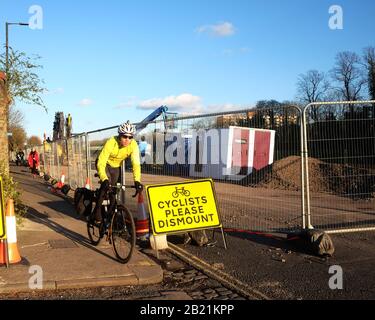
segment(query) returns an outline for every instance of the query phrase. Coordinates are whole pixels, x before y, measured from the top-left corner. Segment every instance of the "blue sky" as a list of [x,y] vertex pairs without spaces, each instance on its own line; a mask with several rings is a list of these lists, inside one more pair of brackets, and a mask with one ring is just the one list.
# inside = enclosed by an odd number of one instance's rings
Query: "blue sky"
[[[336,53],[340,51],[349,50],[361,53],[362,47],[375,46],[374,32],[375,28],[375,1],[313,0],[214,0],[106,0],[75,0],[0,0],[0,27],[6,22],[28,22],[31,16],[28,9],[33,5],[39,5],[43,10],[43,30],[32,30],[26,27],[12,26],[10,30],[10,44],[14,49],[41,56],[44,68],[40,73],[49,92],[43,97],[48,109],[48,114],[40,107],[16,104],[25,114],[25,127],[28,135],[51,135],[55,111],[71,113],[73,120],[73,132],[83,132],[116,125],[127,120],[140,121],[159,105],[164,104],[181,113],[215,112],[221,110],[237,109],[254,105],[256,101],[263,99],[292,100],[295,96],[295,86],[298,75],[311,69],[327,71],[332,67]],[[340,5],[343,10],[343,30],[331,30],[327,24],[331,16],[328,11],[331,5]],[[5,43],[5,27],[0,28],[0,43]]]

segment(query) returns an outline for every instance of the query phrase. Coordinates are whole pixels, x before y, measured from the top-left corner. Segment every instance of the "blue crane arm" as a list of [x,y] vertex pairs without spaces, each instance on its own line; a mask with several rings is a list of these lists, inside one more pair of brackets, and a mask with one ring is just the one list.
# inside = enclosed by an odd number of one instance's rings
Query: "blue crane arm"
[[160,107],[154,111],[138,124],[136,126],[136,130],[139,131],[144,129],[148,124],[150,122],[154,120],[160,116],[162,114],[167,112],[168,110],[168,108],[166,106],[162,106]]

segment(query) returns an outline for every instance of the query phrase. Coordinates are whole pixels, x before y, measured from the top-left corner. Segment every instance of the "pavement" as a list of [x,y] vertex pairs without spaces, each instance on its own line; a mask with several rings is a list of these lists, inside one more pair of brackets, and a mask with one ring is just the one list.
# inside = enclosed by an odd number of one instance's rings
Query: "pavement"
[[47,183],[41,178],[33,178],[25,167],[19,167],[11,166],[11,175],[18,182],[22,201],[28,208],[27,214],[22,223],[17,229],[18,248],[22,257],[21,263],[10,265],[10,268],[0,267],[0,293],[30,290],[29,283],[36,283],[36,272],[41,266],[43,289],[47,290],[111,286],[130,286],[147,285],[159,283],[163,280],[163,269],[155,260],[135,249],[131,260],[126,264],[121,264],[116,259],[110,244],[103,239],[97,247],[91,245],[87,236],[86,223],[76,215],[73,205],[63,197],[52,193]]

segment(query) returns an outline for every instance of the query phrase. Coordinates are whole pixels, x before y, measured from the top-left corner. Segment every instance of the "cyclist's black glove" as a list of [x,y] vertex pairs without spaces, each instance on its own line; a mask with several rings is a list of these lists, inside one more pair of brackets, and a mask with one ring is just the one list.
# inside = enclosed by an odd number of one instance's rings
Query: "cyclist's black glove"
[[101,189],[107,191],[109,188],[109,180],[108,179],[104,180],[101,184]]
[[134,196],[132,197],[134,197],[138,194],[142,193],[143,189],[143,186],[140,182],[136,181],[135,182],[135,186],[136,192]]

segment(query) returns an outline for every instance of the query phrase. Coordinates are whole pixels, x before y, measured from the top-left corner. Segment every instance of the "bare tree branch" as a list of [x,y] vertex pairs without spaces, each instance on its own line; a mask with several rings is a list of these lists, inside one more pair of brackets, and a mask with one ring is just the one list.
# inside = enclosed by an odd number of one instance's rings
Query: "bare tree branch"
[[337,54],[334,68],[331,70],[331,74],[332,78],[337,85],[335,88],[340,95],[341,99],[349,101],[354,101],[362,99],[363,90],[366,85],[367,81],[364,71],[361,64],[361,60],[359,56],[353,52],[345,51]]

